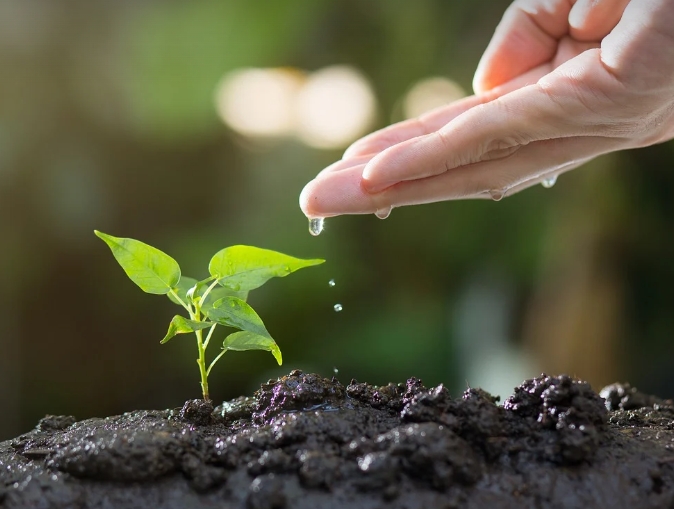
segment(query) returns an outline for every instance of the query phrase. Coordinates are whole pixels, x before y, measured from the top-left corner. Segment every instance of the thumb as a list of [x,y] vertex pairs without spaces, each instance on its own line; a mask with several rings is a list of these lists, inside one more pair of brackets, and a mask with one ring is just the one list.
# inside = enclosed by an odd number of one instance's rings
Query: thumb
[[473,81],[474,91],[479,94],[488,91],[517,77],[526,72],[552,60],[557,50],[558,40],[568,32],[568,18],[571,7],[569,0],[516,0],[506,11],[479,63]]

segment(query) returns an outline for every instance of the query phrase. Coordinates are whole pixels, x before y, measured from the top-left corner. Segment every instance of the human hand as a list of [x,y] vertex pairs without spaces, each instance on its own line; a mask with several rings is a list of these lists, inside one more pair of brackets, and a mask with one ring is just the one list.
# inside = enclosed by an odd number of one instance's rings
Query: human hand
[[647,146],[674,138],[674,0],[516,0],[507,10],[479,64],[473,83],[476,94],[435,110],[420,117],[395,124],[362,138],[346,150],[343,159],[325,169],[301,191],[300,206],[307,217],[328,217],[342,214],[385,213],[398,206],[467,198],[501,198],[577,167],[602,153]]

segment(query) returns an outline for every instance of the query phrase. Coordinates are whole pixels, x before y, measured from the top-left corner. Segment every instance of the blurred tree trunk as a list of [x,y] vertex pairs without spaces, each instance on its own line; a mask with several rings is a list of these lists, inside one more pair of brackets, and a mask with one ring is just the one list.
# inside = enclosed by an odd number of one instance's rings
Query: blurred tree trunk
[[[0,258],[0,322],[1,326],[0,343],[0,441],[13,437],[20,432],[20,389],[19,385],[20,375],[20,336],[18,331],[16,297],[14,280],[15,267],[10,263],[1,263],[6,260]],[[7,224],[0,223],[0,229],[3,233],[5,242],[10,246],[14,240],[8,231]],[[12,217],[9,215],[1,214],[0,219]]]
[[[541,275],[525,318],[523,334],[525,346],[536,358],[540,366],[549,374],[567,373],[588,380],[596,390],[615,381],[621,372],[623,335],[626,325],[624,317],[625,303],[624,278],[618,265],[618,253],[613,248],[612,231],[619,226],[618,210],[611,207],[610,198],[606,198],[620,182],[605,180],[619,178],[615,171],[610,173],[589,167],[573,177],[576,181],[565,196],[560,196],[551,218],[549,232],[548,252],[543,254]],[[592,166],[610,165],[614,158],[603,158]]]

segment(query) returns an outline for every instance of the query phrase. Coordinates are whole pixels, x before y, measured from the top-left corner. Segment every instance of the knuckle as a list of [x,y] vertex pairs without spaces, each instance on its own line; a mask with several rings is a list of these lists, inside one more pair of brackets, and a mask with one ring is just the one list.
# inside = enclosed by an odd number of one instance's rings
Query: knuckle
[[490,140],[486,142],[481,150],[481,154],[480,161],[488,161],[506,158],[512,155],[528,143],[516,136],[509,136],[504,138]]
[[501,98],[486,104],[481,105],[479,113],[482,122],[494,122],[494,119],[504,119],[507,124],[507,134],[503,134],[504,129],[503,120],[495,122],[492,128],[487,125],[487,134],[478,146],[478,153],[476,161],[485,161],[505,158],[510,156],[533,140],[531,133],[524,130],[517,120],[523,116],[519,106]]
[[451,134],[442,130],[438,131],[438,135],[448,157],[447,162],[447,169],[481,162],[507,158],[533,141],[532,134],[517,122],[510,121],[522,117],[516,107],[504,101],[497,99],[488,103],[474,106],[464,118],[459,128],[467,133],[462,137],[461,147],[456,147],[457,143],[450,140]]
[[636,126],[632,126],[632,130],[636,132],[637,141],[636,146],[641,147],[648,146],[667,141],[672,138],[674,131],[674,102],[664,107],[659,109],[646,117],[641,119]]

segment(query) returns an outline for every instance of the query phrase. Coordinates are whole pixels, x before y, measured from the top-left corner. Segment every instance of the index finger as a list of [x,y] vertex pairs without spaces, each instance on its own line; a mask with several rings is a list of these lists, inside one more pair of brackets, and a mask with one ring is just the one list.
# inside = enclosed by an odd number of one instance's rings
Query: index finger
[[488,96],[481,97],[473,95],[433,110],[418,117],[396,123],[374,132],[360,139],[347,148],[342,159],[349,159],[365,155],[370,155],[378,153],[392,146],[412,138],[429,134],[439,129],[454,118],[473,107],[486,101]]
[[482,94],[469,96],[432,110],[416,118],[403,121],[374,132],[353,143],[344,153],[343,160],[368,156],[373,157],[377,154],[393,146],[417,137],[424,136],[437,131],[456,118],[475,107],[492,101],[506,94],[535,82],[550,70],[548,67],[541,67],[531,70]]

